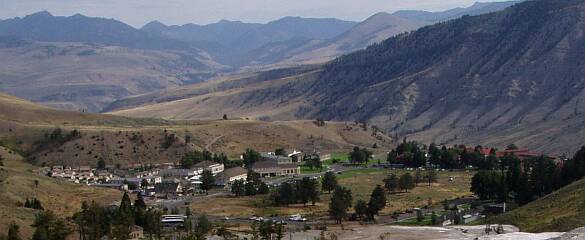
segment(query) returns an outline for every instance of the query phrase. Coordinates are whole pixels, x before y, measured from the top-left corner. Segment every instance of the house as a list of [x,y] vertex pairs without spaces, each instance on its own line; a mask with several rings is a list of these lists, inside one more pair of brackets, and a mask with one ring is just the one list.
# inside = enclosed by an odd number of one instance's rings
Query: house
[[199,175],[203,172],[201,168],[197,168],[193,169],[161,169],[158,174],[164,178],[173,178],[188,179],[194,176]]
[[195,168],[199,168],[204,170],[208,170],[211,171],[214,176],[224,171],[224,164],[206,160],[198,163],[194,165]]
[[509,156],[512,155],[517,157],[521,160],[524,160],[529,158],[538,157],[542,155],[540,154],[534,153],[529,150],[529,149],[512,149],[508,150],[500,151],[496,152],[496,157],[500,158],[505,156]]
[[130,231],[129,238],[131,240],[133,240],[144,239],[143,228],[139,226],[134,225],[134,227],[133,225]]
[[230,168],[221,173],[217,175],[216,180],[216,184],[222,186],[226,186],[232,183],[237,180],[244,180],[244,182],[247,178],[247,170],[241,167],[233,167],[235,168]]
[[292,162],[301,162],[303,159],[303,152],[301,151],[293,150],[293,152],[289,154],[288,155],[289,158],[291,158]]
[[283,156],[276,155],[275,153],[271,152],[267,152],[263,153],[260,153],[263,161],[272,161],[277,163],[278,164],[289,164],[293,162],[292,158],[291,157]]
[[288,164],[279,164],[274,161],[261,161],[253,164],[251,169],[255,172],[261,175],[261,177],[289,176],[300,175],[300,166],[294,163]]
[[160,183],[155,185],[155,190],[154,188],[155,196],[163,198],[175,197],[181,195],[183,190],[182,187],[181,183],[178,181],[164,181]]

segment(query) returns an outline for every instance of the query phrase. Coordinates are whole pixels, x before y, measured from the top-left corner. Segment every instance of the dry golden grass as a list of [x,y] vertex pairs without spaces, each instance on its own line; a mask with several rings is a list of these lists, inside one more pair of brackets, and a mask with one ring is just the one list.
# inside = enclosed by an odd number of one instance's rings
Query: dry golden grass
[[[226,197],[212,198],[192,203],[191,208],[198,212],[212,215],[246,217],[254,215],[263,216],[278,215],[283,216],[295,214],[299,213],[308,216],[318,217],[327,215],[328,205],[331,195],[324,192],[321,196],[321,201],[314,206],[293,205],[286,207],[270,207],[266,200],[267,196],[243,197]],[[448,199],[453,199],[470,195],[470,183],[473,172],[443,172],[439,173],[438,182],[429,187],[427,185],[421,184],[416,188],[407,193],[387,194],[388,203],[382,214],[389,214],[397,210],[405,210],[410,208],[426,206],[430,197],[433,201],[433,206],[439,206],[441,201]],[[360,199],[368,200],[372,191],[377,184],[383,185],[383,179],[391,172],[383,170],[371,170],[363,171],[357,170],[352,173],[348,172],[340,176],[339,182],[342,186],[347,187],[352,190],[354,202]],[[448,181],[449,177],[455,177],[453,182]],[[398,175],[405,171],[398,171]]]
[[579,227],[585,226],[585,179],[583,179],[524,206],[502,215],[489,219],[489,222],[507,224],[512,224],[518,226],[522,231],[533,232],[560,232],[569,231]]
[[[95,201],[102,204],[109,204],[121,198],[121,191],[95,188],[63,182],[43,176],[41,176],[34,172],[37,168],[24,162],[21,157],[15,154],[11,154],[4,148],[0,148],[0,154],[5,158],[4,165],[0,171],[0,211],[0,231],[4,233],[11,221],[17,223],[21,228],[22,236],[26,238],[32,236],[32,229],[31,225],[35,215],[40,211],[20,207],[26,198],[36,198],[40,200],[44,208],[54,212],[58,215],[63,217],[70,216],[79,209],[83,201]],[[38,179],[38,186],[34,183]]]

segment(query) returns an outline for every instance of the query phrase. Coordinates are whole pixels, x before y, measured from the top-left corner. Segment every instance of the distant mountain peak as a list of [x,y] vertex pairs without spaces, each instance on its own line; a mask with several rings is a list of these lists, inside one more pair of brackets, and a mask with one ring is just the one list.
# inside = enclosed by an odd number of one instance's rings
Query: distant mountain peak
[[37,12],[26,16],[27,17],[53,17],[53,16],[50,12],[46,11],[39,11],[41,12]]
[[168,26],[166,25],[161,22],[157,20],[153,20],[155,21],[152,21],[146,24],[142,27],[142,29],[149,28],[165,28]]

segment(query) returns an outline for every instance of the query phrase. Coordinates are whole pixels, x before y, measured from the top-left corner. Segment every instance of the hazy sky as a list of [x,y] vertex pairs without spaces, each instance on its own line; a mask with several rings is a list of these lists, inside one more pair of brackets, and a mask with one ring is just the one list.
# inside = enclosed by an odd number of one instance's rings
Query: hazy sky
[[466,7],[471,5],[477,0],[0,0],[0,20],[19,16],[23,16],[39,11],[46,10],[56,15],[63,15],[67,16],[79,13],[86,15],[118,19],[134,26],[139,27],[152,20],[159,20],[166,24],[179,24],[190,23],[205,24],[224,19],[251,22],[266,22],[286,16],[319,17],[331,17],[349,20],[362,20],[377,12],[393,12],[399,10],[443,10],[456,7]]

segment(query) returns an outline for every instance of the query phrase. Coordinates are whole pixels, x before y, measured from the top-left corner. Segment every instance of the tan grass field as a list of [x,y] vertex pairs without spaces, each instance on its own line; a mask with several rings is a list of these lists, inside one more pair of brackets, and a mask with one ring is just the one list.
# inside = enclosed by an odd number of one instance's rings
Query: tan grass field
[[[4,167],[0,167],[0,213],[0,231],[5,232],[11,222],[14,222],[20,226],[21,235],[25,240],[32,236],[33,230],[31,226],[35,216],[40,211],[25,208],[20,205],[24,202],[26,198],[36,198],[40,200],[44,208],[53,212],[60,216],[64,217],[71,216],[74,212],[79,211],[82,201],[95,201],[101,204],[110,204],[121,198],[121,193],[115,190],[94,188],[63,182],[47,177],[38,175],[34,170],[38,168],[26,163],[25,163],[21,157],[4,148],[0,148],[0,153],[4,158]],[[38,179],[38,186],[34,183]]]
[[[321,201],[314,206],[293,205],[286,207],[272,207],[266,202],[267,196],[243,197],[218,197],[192,203],[191,207],[194,211],[211,215],[239,217],[249,217],[253,215],[262,216],[278,215],[283,216],[300,213],[307,216],[320,217],[327,215],[328,205],[331,195],[324,192],[321,196]],[[387,194],[388,204],[381,214],[389,214],[397,210],[401,211],[416,207],[421,207],[426,206],[430,197],[433,202],[433,206],[440,206],[440,202],[447,199],[454,199],[460,197],[465,197],[471,195],[470,188],[470,182],[474,172],[440,172],[438,178],[438,182],[433,184],[429,187],[422,183],[417,187],[407,193],[403,193]],[[391,172],[382,170],[366,172],[357,170],[356,175],[347,177],[341,175],[339,182],[342,186],[347,187],[352,191],[354,202],[359,199],[368,200],[372,191],[377,184],[383,185],[383,179]],[[448,181],[449,177],[455,177],[453,182]],[[398,171],[398,175],[405,171]]]

